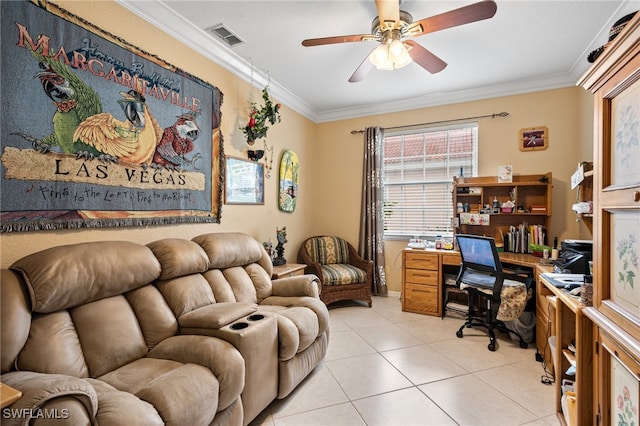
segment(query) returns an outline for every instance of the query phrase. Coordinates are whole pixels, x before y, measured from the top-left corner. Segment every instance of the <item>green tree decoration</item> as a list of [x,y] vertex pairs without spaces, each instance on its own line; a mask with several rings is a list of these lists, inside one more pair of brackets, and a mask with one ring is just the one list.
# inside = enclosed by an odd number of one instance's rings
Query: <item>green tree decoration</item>
[[260,109],[255,102],[251,102],[251,111],[250,111],[248,123],[243,127],[241,129],[246,138],[248,145],[253,145],[257,139],[266,137],[269,126],[281,121],[280,112],[281,104],[278,103],[274,105],[268,92],[268,86],[262,90],[262,99],[264,100],[264,104]]

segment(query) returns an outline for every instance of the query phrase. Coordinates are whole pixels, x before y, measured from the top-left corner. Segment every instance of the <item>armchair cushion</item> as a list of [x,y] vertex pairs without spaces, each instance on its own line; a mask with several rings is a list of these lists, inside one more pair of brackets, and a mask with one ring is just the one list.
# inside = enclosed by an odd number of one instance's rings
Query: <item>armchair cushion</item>
[[348,264],[330,264],[321,266],[323,282],[326,285],[337,285],[359,283],[367,282],[366,272],[359,268]]
[[320,237],[310,238],[305,244],[307,252],[312,261],[319,263],[322,265],[337,264],[349,264],[349,251],[347,242],[342,238],[331,236],[322,236]]

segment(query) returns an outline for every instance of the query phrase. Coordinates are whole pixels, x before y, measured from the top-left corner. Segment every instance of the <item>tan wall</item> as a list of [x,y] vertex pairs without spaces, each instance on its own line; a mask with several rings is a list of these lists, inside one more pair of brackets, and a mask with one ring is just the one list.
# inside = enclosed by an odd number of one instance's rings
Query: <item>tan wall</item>
[[[313,216],[312,194],[308,189],[313,166],[310,149],[313,145],[315,127],[314,123],[284,106],[282,112],[282,122],[270,128],[268,140],[274,147],[274,161],[270,179],[265,179],[265,204],[260,206],[233,206],[223,205],[221,224],[190,224],[171,226],[45,231],[3,234],[1,240],[1,267],[6,267],[22,256],[52,246],[83,241],[102,240],[132,240],[144,243],[167,237],[180,237],[189,238],[203,233],[235,231],[246,232],[260,241],[276,241],[276,227],[287,226],[289,244],[285,244],[285,257],[289,260],[295,260],[298,246],[307,233]],[[249,84],[230,73],[123,8],[114,2],[94,2],[60,1],[55,3],[105,30],[126,40],[132,44],[157,56],[218,87],[224,95],[222,107],[222,130],[225,154],[246,158],[246,151],[249,147],[242,141],[242,133],[237,129],[246,119],[248,113],[250,90]],[[277,205],[278,165],[282,153],[289,148],[297,153],[301,162],[300,185],[300,194],[296,210],[292,213],[281,212]],[[261,98],[261,88],[254,88],[252,98],[258,102]]]
[[[375,125],[386,127],[495,113],[506,111],[512,114],[507,118],[486,119],[480,120],[480,175],[494,175],[499,164],[513,164],[516,175],[552,171],[554,178],[553,216],[550,235],[565,238],[591,238],[584,225],[576,222],[570,208],[575,196],[569,189],[570,177],[579,161],[592,159],[591,144],[592,126],[592,97],[581,89],[567,88],[383,115],[379,115],[316,125],[285,106],[282,111],[283,121],[269,130],[269,143],[275,147],[274,168],[265,183],[265,206],[222,206],[222,224],[194,224],[174,226],[45,231],[3,234],[0,243],[0,267],[6,267],[22,256],[51,246],[91,240],[132,240],[144,243],[166,237],[191,237],[208,232],[243,231],[261,241],[274,240],[276,227],[287,226],[288,238],[285,254],[288,260],[293,261],[300,243],[307,236],[324,233],[341,235],[355,243],[358,239],[363,143],[363,134],[352,135],[349,131]],[[247,148],[238,129],[248,113],[249,84],[213,63],[113,2],[58,1],[61,6],[104,29],[217,86],[225,94],[222,109],[222,132],[225,139],[225,154],[244,157]],[[280,212],[277,205],[277,162],[285,149],[293,149],[299,156],[301,165],[299,198],[296,210],[293,214]],[[549,148],[544,151],[521,153],[517,147],[518,129],[545,124],[549,129]],[[406,241],[391,241],[386,244],[389,290],[400,291],[400,252]],[[259,99],[261,89],[253,90],[253,99]]]
[[[485,115],[507,111],[510,115],[505,118],[488,118],[479,120],[479,175],[496,175],[498,165],[513,164],[515,174],[532,174],[553,172],[553,204],[550,237],[558,236],[560,241],[567,238],[591,239],[589,232],[576,222],[571,209],[576,194],[570,190],[570,179],[579,161],[591,159],[592,110],[591,99],[581,88],[567,88],[423,109],[327,123],[318,125],[317,142],[313,157],[317,160],[313,178],[317,210],[314,224],[316,233],[331,233],[341,235],[354,242],[358,241],[360,191],[362,168],[363,134],[352,135],[350,130],[359,130],[369,126],[388,127]],[[549,144],[547,150],[523,152],[517,147],[519,129],[545,125],[549,131]],[[389,290],[400,291],[401,280],[400,267],[400,252],[407,242],[389,241],[385,244],[386,265]],[[332,206],[328,209],[320,209],[322,205]]]

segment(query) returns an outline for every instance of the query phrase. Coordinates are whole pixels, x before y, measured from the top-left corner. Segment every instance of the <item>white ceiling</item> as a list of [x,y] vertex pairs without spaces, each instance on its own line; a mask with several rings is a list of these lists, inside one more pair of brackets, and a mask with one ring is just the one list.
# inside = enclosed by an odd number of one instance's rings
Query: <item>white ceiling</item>
[[[322,122],[555,88],[573,86],[590,65],[586,58],[588,53],[606,42],[611,25],[621,17],[640,8],[639,0],[550,0],[497,0],[497,13],[492,19],[452,28],[413,39],[447,62],[449,66],[437,74],[431,74],[415,64],[393,71],[372,70],[364,81],[352,84],[347,81],[356,68],[376,45],[374,41],[310,47],[302,47],[301,41],[307,38],[370,33],[372,21],[377,14],[374,0],[260,0],[256,1],[232,0],[189,1],[185,0],[117,0],[125,7],[247,81],[254,81],[256,101],[260,99],[260,89],[270,82],[271,96],[316,122]],[[412,14],[414,21],[470,4],[476,1],[438,0],[403,0],[400,8]],[[245,42],[230,48],[205,29],[222,23]]]

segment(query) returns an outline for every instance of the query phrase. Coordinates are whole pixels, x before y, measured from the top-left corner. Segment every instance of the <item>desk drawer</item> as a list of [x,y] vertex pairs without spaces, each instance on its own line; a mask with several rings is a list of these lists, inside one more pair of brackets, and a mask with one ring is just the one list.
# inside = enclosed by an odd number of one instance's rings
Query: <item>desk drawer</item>
[[405,267],[408,268],[438,270],[439,267],[438,262],[438,255],[422,253],[417,253],[411,252],[405,254]]
[[456,254],[450,253],[452,254],[443,254],[442,257],[442,264],[445,265],[452,265],[457,266],[461,264],[461,257],[459,253],[454,253]]
[[437,286],[439,283],[438,270],[407,269],[405,269],[405,283],[423,284]]
[[414,284],[407,283],[404,288],[403,301],[403,310],[411,312],[438,315],[438,303],[439,299],[438,288],[437,286]]

